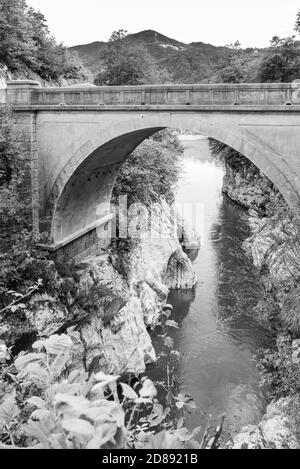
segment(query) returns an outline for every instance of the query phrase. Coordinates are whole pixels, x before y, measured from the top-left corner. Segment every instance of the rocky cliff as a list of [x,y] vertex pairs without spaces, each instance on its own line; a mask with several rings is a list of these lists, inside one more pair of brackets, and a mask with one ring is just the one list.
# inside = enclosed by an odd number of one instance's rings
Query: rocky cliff
[[[300,230],[299,223],[291,213],[281,195],[269,180],[249,161],[241,155],[231,149],[225,148],[218,154],[225,161],[226,173],[224,180],[223,191],[231,200],[246,208],[249,212],[249,221],[251,229],[251,236],[244,242],[244,248],[249,254],[260,275],[266,291],[265,301],[258,305],[252,313],[267,326],[271,327],[275,320],[276,327],[284,331],[289,331],[294,337],[298,337],[300,332],[299,295],[300,249]],[[299,424],[294,414],[296,396],[292,395],[270,403],[264,416],[257,426],[244,427],[234,439],[232,449],[299,448]]]

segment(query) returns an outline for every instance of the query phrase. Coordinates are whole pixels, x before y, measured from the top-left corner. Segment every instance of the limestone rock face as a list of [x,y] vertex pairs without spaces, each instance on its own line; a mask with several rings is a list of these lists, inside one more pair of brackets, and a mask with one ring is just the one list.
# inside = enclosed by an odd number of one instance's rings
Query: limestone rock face
[[255,266],[260,270],[267,268],[268,274],[273,281],[283,281],[292,277],[297,277],[299,270],[300,240],[299,233],[299,228],[288,212],[278,220],[267,218],[259,218],[251,217],[250,222],[253,235],[246,241],[245,245],[246,249],[250,252]]
[[282,398],[278,401],[269,405],[266,414],[257,426],[253,426],[251,425],[243,428],[239,434],[234,439],[232,449],[299,449],[299,442],[298,442],[293,428],[291,424],[291,417],[288,410],[290,402],[289,399]]
[[132,297],[125,307],[115,316],[109,328],[104,328],[102,332],[103,344],[108,361],[112,363],[114,370],[126,371],[130,373],[139,374],[145,372],[145,364],[156,361],[156,356],[152,344],[151,339],[146,329],[143,318],[143,314],[140,299]]
[[177,213],[176,218],[178,234],[182,247],[187,250],[199,250],[201,246],[201,240],[199,235],[196,231],[181,215],[182,214]]
[[27,318],[30,323],[35,331],[37,332],[40,337],[48,337],[57,332],[66,322],[69,315],[67,308],[55,299],[48,296],[46,300],[43,297],[43,295],[36,295],[30,300],[31,307],[26,313]]
[[144,372],[146,364],[151,362],[155,362],[156,357],[151,340],[143,320],[143,313],[139,299],[133,297],[128,302],[114,317],[110,323],[105,326],[101,317],[97,314],[93,314],[82,325],[79,330],[74,332],[68,331],[77,341],[76,354],[72,363],[78,368],[85,367],[89,372],[103,370],[109,373],[120,375],[123,373],[132,373],[137,375]]
[[184,253],[178,237],[178,229],[177,214],[175,208],[170,206],[163,200],[161,200],[159,213],[156,217],[152,215],[151,234],[140,238],[138,242],[133,249],[128,259],[128,281],[130,290],[137,292],[141,301],[145,323],[148,325],[154,324],[158,318],[165,303],[166,303],[169,289],[192,289],[195,285],[197,280],[193,270],[191,262],[186,254]]
[[258,212],[264,212],[266,206],[270,201],[273,191],[273,187],[271,182],[254,168],[248,166],[247,164],[243,165],[243,159],[237,168],[226,164],[226,171],[223,183],[223,192],[232,200],[236,202],[240,205],[248,209],[252,209]]
[[[182,249],[177,234],[176,214],[165,201],[161,201],[159,214],[153,218],[151,235],[143,236],[131,243],[130,252],[125,254],[117,253],[120,258],[124,254],[125,258],[117,263],[115,259],[112,264],[100,263],[97,259],[91,260],[91,267],[85,271],[81,279],[81,283],[97,306],[98,310],[81,329],[81,335],[85,346],[86,366],[96,366],[104,362],[111,367],[110,371],[119,374],[126,372],[139,374],[145,371],[146,364],[156,360],[155,354],[147,328],[155,325],[167,300],[169,288],[193,288],[196,282],[191,262]],[[111,302],[115,297],[120,298],[124,301],[123,307],[118,309],[111,307],[109,316],[104,303],[108,296]],[[122,278],[113,264],[124,264],[126,271],[126,279]]]
[[187,255],[182,250],[182,248],[180,248],[174,252],[170,258],[166,274],[166,282],[170,289],[193,289],[197,281],[195,275],[193,271],[192,264],[190,260]]

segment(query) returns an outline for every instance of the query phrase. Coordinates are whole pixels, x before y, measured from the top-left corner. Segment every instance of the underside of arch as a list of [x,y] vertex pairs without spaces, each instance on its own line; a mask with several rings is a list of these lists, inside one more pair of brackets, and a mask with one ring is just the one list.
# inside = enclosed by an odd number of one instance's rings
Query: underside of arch
[[[126,159],[141,142],[160,130],[167,127],[180,128],[195,131],[224,143],[241,153],[256,165],[274,184],[282,194],[291,208],[299,211],[300,204],[298,192],[293,185],[292,170],[281,162],[281,168],[276,163],[276,152],[255,135],[242,127],[235,127],[229,130],[226,126],[217,125],[192,117],[172,116],[172,119],[169,115],[165,118],[159,118],[139,120],[135,119],[121,124],[119,128],[115,125],[113,131],[117,136],[97,146],[98,142],[103,142],[103,134],[107,136],[107,130],[99,132],[99,139],[94,141],[94,151],[81,155],[81,160],[74,171],[69,174],[64,174],[65,182],[59,174],[60,185],[63,186],[60,192],[56,189],[51,201],[51,229],[51,243],[59,243],[77,233],[81,233],[87,227],[91,227],[108,214],[111,194],[119,169]],[[124,133],[124,128],[133,130]],[[69,162],[70,169],[75,166],[70,163]]]

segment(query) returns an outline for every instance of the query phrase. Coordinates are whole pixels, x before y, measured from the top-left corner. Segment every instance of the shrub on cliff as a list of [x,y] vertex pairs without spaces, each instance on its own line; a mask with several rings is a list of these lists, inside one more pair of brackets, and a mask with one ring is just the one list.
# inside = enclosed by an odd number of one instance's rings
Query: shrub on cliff
[[276,346],[272,349],[268,349],[262,353],[263,355],[260,361],[260,369],[262,373],[262,385],[267,385],[271,391],[272,397],[277,398],[284,396],[295,395],[299,395],[300,391],[300,361],[294,358],[295,344],[298,341],[294,341],[288,333],[281,333],[276,340]]

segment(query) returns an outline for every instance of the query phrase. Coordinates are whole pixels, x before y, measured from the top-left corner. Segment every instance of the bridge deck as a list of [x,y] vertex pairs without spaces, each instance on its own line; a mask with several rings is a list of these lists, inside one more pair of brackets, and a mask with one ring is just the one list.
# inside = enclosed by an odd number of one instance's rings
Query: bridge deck
[[295,105],[300,105],[300,83],[235,84],[160,85],[144,86],[98,87],[91,85],[81,85],[65,88],[51,88],[41,87],[39,83],[31,81],[13,81],[8,83],[7,91],[2,91],[2,101],[17,106],[29,106],[33,109],[44,109],[48,107],[78,107],[80,110],[104,106],[108,109],[115,110],[115,105],[119,111],[123,107],[137,110],[151,108],[151,110],[163,108],[169,110],[188,110],[189,105],[193,111],[196,106],[201,106],[201,110],[205,110],[206,106],[210,110],[224,110],[224,105],[228,111],[231,106],[235,112],[239,106],[248,107],[253,111],[253,106],[275,107],[278,112],[278,106]]

